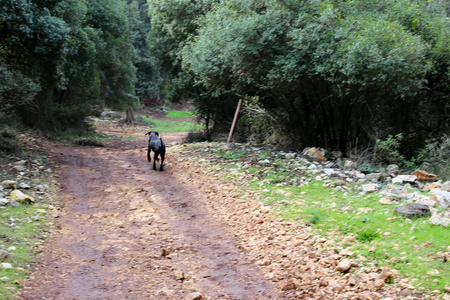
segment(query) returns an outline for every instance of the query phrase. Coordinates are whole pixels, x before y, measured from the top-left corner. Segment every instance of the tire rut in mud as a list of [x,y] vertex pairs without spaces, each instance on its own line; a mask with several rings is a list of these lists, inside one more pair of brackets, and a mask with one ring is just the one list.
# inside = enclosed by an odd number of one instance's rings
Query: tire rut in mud
[[24,289],[21,299],[185,299],[190,293],[199,292],[211,299],[283,299],[272,283],[264,279],[260,271],[246,256],[220,222],[210,215],[203,206],[201,194],[190,186],[179,182],[172,174],[177,171],[177,165],[170,158],[170,150],[166,159],[166,172],[153,171],[145,159],[145,143],[144,139],[104,148],[61,147],[54,150],[60,165],[59,171],[62,187],[58,194],[60,201],[60,214],[47,250],[42,253],[40,260]]

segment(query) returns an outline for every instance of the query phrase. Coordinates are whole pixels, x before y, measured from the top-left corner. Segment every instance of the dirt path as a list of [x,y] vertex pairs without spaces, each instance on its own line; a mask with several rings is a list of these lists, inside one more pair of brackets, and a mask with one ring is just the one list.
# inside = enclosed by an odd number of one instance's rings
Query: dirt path
[[58,171],[61,188],[57,195],[60,205],[60,210],[48,248],[41,256],[19,299],[199,299],[199,292],[206,299],[287,299],[272,281],[265,279],[261,271],[236,240],[234,235],[223,222],[212,213],[205,203],[215,200],[191,184],[191,175],[181,159],[170,152],[170,145],[180,140],[180,135],[165,135],[164,140],[169,144],[165,172],[153,171],[145,160],[146,141],[143,135],[136,140],[105,147],[58,147],[52,151],[60,166]]
[[205,168],[191,157],[202,157],[202,153],[188,153],[182,145],[177,144],[184,137],[179,134],[165,134],[164,139],[168,146],[165,172],[153,171],[146,159],[146,139],[142,131],[112,129],[108,132],[125,136],[134,135],[136,139],[114,144],[107,147],[79,147],[59,146],[53,149],[54,159],[59,163],[58,174],[61,188],[57,194],[58,214],[48,245],[41,255],[19,299],[24,300],[165,299],[320,299],[324,300],[349,299],[385,300],[400,299],[439,299],[414,292],[408,284],[385,284],[385,279],[378,279],[382,272],[388,279],[390,270],[378,269],[375,274],[356,269],[344,274],[337,271],[337,265],[346,260],[348,254],[336,252],[343,247],[327,248],[327,238],[314,236],[310,227],[276,219],[271,208],[257,201],[258,195],[240,190],[240,180],[238,176],[231,182],[224,182],[213,169]]

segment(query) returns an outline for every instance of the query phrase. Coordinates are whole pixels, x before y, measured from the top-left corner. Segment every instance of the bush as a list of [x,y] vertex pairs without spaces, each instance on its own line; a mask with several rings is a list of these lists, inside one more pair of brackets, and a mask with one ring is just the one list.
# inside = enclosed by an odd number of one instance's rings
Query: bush
[[422,162],[421,168],[428,172],[436,174],[440,179],[445,180],[450,180],[450,135],[445,135],[442,139],[429,143],[420,153],[417,159],[418,162]]
[[207,141],[207,137],[205,132],[203,131],[192,131],[188,133],[185,139],[185,142],[188,143],[204,142]]
[[7,127],[2,127],[4,128],[0,128],[0,151],[13,152],[17,152],[20,148],[18,143],[16,140],[16,132],[11,129]]

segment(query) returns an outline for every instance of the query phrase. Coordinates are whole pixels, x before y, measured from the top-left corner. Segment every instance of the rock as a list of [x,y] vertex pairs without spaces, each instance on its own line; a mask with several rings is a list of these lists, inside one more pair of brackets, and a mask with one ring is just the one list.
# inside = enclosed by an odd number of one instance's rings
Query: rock
[[354,252],[351,251],[347,249],[344,249],[340,251],[339,255],[342,256],[353,256]]
[[392,182],[395,183],[397,183],[393,181],[399,181],[401,183],[405,182],[410,183],[414,183],[416,181],[417,177],[418,176],[412,175],[399,175],[395,177]]
[[185,276],[184,278],[184,272],[178,269],[174,271],[174,273],[176,280],[184,280]]
[[5,206],[9,204],[11,202],[5,198],[0,198],[0,206]]
[[365,180],[366,179],[368,181],[373,182],[377,182],[382,179],[382,173],[372,173],[370,174],[366,174]]
[[442,186],[442,190],[450,192],[450,181],[447,181],[443,183]]
[[398,174],[399,170],[399,169],[398,165],[394,164],[389,165],[386,169],[387,174],[393,177]]
[[392,181],[393,184],[403,184],[403,181],[399,178],[393,178]]
[[288,159],[293,159],[297,156],[296,155],[295,153],[287,153],[286,155],[285,153],[285,158]]
[[104,111],[101,113],[101,117],[108,118],[112,117],[114,115],[118,113],[114,111]]
[[450,212],[446,211],[448,212],[446,212],[439,214],[435,214],[429,219],[430,223],[434,225],[439,226],[449,227],[450,225]]
[[12,200],[8,203],[13,207],[19,207],[20,205],[20,203],[16,201]]
[[10,280],[10,278],[9,278],[5,276],[5,277],[0,278],[0,281],[6,282]]
[[12,260],[13,258],[13,254],[10,253],[5,250],[0,248],[0,262],[5,262],[7,260]]
[[163,289],[158,290],[156,294],[158,296],[166,296],[171,297],[175,296],[176,292],[173,290],[165,288],[161,288]]
[[345,259],[341,260],[336,268],[336,270],[340,271],[341,272],[345,272],[349,271],[349,270],[353,265],[353,261],[348,259]]
[[0,269],[11,269],[13,268],[11,263],[2,262],[4,263],[0,263]]
[[169,255],[170,255],[170,250],[166,249],[161,249],[161,256],[165,257]]
[[383,287],[385,283],[385,281],[381,279],[376,279],[373,284],[373,287],[378,290],[382,288],[383,288]]
[[440,206],[446,209],[450,207],[450,192],[437,189],[434,189],[430,191],[430,199],[434,201]]
[[331,176],[335,173],[334,169],[327,168],[322,171],[328,176]]
[[390,282],[392,278],[393,273],[391,269],[388,267],[383,267],[381,272],[379,276],[379,279],[383,280],[385,282]]
[[431,174],[421,170],[417,169],[411,174],[416,176],[418,181],[434,181],[438,178],[437,177],[435,174]]
[[337,159],[342,158],[343,155],[341,151],[332,151],[331,153],[334,158]]
[[324,155],[318,148],[312,147],[313,148],[308,148],[304,150],[303,154],[309,159],[313,161],[322,162],[326,161],[326,159]]
[[199,292],[195,292],[191,293],[186,296],[186,300],[199,300],[203,299],[203,295]]
[[379,203],[383,204],[384,205],[388,205],[392,203],[393,202],[389,199],[385,198],[381,198],[379,201]]
[[26,167],[22,165],[15,165],[13,168],[19,172],[23,172],[26,171]]
[[21,202],[26,203],[35,202],[35,200],[34,198],[30,196],[25,194],[18,190],[15,190],[11,192],[10,199],[12,201]]
[[377,191],[378,189],[378,185],[376,184],[365,184],[361,186],[361,190],[365,193],[372,193]]
[[346,160],[344,163],[344,167],[349,168],[355,167],[356,165],[356,163],[350,160]]
[[22,183],[19,184],[19,188],[24,189],[30,189],[31,187],[27,184],[22,182]]
[[395,214],[410,218],[427,216],[431,214],[431,212],[428,206],[422,204],[416,203],[409,203],[411,204],[402,205],[396,208],[395,208],[394,212]]
[[6,189],[15,189],[17,184],[15,181],[10,180],[6,180],[1,183],[1,185]]
[[351,175],[359,179],[363,179],[367,176],[365,174],[358,170],[354,170],[350,172]]

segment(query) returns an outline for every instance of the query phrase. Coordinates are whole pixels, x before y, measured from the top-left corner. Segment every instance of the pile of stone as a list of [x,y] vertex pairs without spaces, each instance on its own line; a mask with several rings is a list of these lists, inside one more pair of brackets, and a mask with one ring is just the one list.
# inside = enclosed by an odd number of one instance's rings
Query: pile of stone
[[[355,186],[359,189],[361,194],[376,193],[380,195],[380,203],[387,205],[398,204],[394,209],[394,213],[410,218],[428,217],[431,224],[449,227],[450,223],[450,181],[445,182],[437,181],[436,175],[421,170],[417,170],[411,174],[400,174],[400,169],[398,165],[392,164],[376,173],[365,173],[357,169],[357,163],[344,158],[339,151],[331,152],[335,161],[328,161],[325,154],[325,149],[313,148],[305,148],[302,153],[288,152],[282,152],[272,149],[271,157],[258,160],[257,163],[264,166],[271,166],[273,162],[273,157],[286,159],[291,167],[302,172],[307,176],[298,181],[299,184],[308,184],[308,177],[324,182],[324,186],[347,193]],[[258,156],[263,150],[259,148],[243,144],[222,144],[216,145],[212,143],[203,151],[217,151],[244,150],[254,156]]]
[[[379,203],[386,204],[390,204],[394,202],[406,202],[394,209],[396,214],[411,218],[431,216],[429,222],[434,225],[450,227],[450,181],[445,182],[437,181],[436,175],[428,173],[422,170],[417,170],[410,174],[399,174],[400,170],[399,166],[394,164],[388,166],[380,172],[367,174],[355,169],[356,164],[349,160],[343,161],[344,169],[339,168],[337,164],[323,160],[324,157],[323,152],[316,148],[308,148],[303,153],[305,158],[312,162],[308,168],[318,174],[315,180],[321,180],[329,178],[339,179],[345,182],[356,182],[360,184],[359,188],[362,194],[378,192],[382,197]],[[337,186],[336,189],[342,189],[342,187]]]

